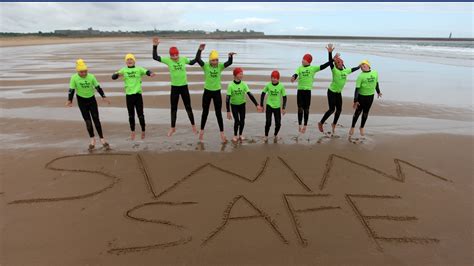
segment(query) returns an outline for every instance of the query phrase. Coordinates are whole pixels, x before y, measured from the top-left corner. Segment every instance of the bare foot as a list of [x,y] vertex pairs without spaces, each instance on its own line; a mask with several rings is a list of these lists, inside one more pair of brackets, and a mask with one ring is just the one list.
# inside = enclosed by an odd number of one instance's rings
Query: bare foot
[[301,132],[303,135],[306,131],[307,126],[303,126],[301,130]]
[[95,147],[95,145],[91,144],[89,144],[88,149],[90,151],[92,151]]
[[110,146],[107,141],[103,138],[99,140],[101,141],[101,143],[104,148],[108,149]]
[[274,143],[276,143],[280,140],[282,139],[278,136],[274,136]]
[[241,141],[245,140],[246,138],[242,135],[240,135],[239,138]]
[[145,139],[145,132],[143,131],[142,130],[141,137],[142,140]]
[[135,140],[135,137],[136,135],[134,131],[132,131],[130,135],[131,140]]
[[302,133],[302,127],[303,126],[299,125],[298,130],[299,133]]
[[199,135],[199,141],[203,141],[204,139],[204,130],[200,130]]
[[176,128],[170,128],[167,134],[168,137],[170,137],[176,132]]
[[323,124],[320,122],[318,122],[318,128],[321,133],[325,132],[324,131]]
[[336,126],[336,124],[331,124],[332,128],[332,134],[335,134]]
[[268,136],[264,136],[263,139],[266,144],[268,141]]
[[221,132],[220,134],[221,138],[221,142],[224,144],[225,143],[227,143],[227,139],[224,133],[225,132]]
[[364,128],[360,128],[360,134],[361,136],[365,136],[365,129]]
[[233,142],[237,142],[239,138],[236,136],[235,135],[232,139]]
[[90,141],[90,145],[95,146],[96,142],[95,138],[91,138]]
[[192,129],[193,133],[197,135],[198,133],[197,129],[195,125],[192,125]]
[[349,136],[351,137],[354,133],[354,128],[352,127],[349,132]]

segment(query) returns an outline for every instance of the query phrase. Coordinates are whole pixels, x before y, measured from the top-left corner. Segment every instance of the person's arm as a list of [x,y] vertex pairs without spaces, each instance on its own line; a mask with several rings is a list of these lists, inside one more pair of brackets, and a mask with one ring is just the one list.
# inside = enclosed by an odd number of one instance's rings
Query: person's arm
[[115,80],[119,78],[120,74],[117,72],[112,75],[112,79]]
[[200,49],[198,49],[198,51],[196,53],[195,59],[194,59],[201,67],[204,66],[204,62],[201,57],[202,50]]
[[68,101],[71,102],[73,101],[73,98],[75,93],[75,89],[71,88],[70,87],[68,94]]
[[161,62],[161,56],[158,55],[157,49],[158,45],[153,45],[153,53],[152,55],[154,60]]
[[379,94],[380,96],[381,92],[379,87],[379,83],[377,82],[376,86],[376,90],[377,94]]
[[253,94],[249,91],[248,93],[247,91],[247,94],[252,102],[253,102],[255,106],[258,106],[258,103]]
[[351,68],[351,73],[352,73],[360,69],[360,66],[355,67]]
[[296,74],[293,74],[292,79],[296,80],[298,78],[298,74],[294,73]]
[[234,53],[231,52],[230,54],[229,52],[228,59],[224,64],[224,68],[226,68],[230,66],[231,64],[232,66],[233,61],[233,57]]
[[355,88],[354,97],[354,103],[358,102],[358,98],[359,94],[358,92],[359,88],[357,87]]
[[264,92],[261,93],[260,102],[260,104],[263,108],[264,104],[264,101],[266,93]]
[[286,110],[287,98],[286,94],[284,97],[283,95],[283,105],[282,106],[283,110]]
[[332,61],[332,52],[328,52],[330,60],[327,62],[321,65],[320,66],[320,71],[323,70],[329,66]]
[[100,86],[101,85],[98,85],[95,87],[98,92],[101,96],[102,98],[106,98],[105,94],[103,90]]
[[328,55],[329,65],[332,70],[334,67],[334,61],[332,56],[332,52],[329,52],[328,50]]
[[230,112],[230,97],[231,97],[230,95],[226,95],[226,112]]

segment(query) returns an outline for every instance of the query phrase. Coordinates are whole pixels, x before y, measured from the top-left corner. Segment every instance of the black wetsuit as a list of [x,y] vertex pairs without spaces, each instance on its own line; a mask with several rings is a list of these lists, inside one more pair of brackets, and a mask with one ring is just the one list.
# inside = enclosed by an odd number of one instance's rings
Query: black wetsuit
[[[297,95],[298,117],[298,124],[301,126],[304,116],[304,126],[307,126],[308,121],[309,117],[309,110],[311,103],[311,90],[302,90],[298,89],[297,91]],[[327,62],[321,65],[320,66],[320,71],[323,70],[329,66],[330,62]],[[298,78],[298,74],[294,74],[292,78]]]
[[[94,96],[87,98],[80,97],[79,95],[76,95],[78,106],[81,112],[81,114],[85,122],[88,133],[91,138],[95,137],[92,122],[94,125],[98,134],[101,139],[103,138],[103,134],[101,124],[99,117],[98,107],[97,102]],[[69,89],[68,100],[72,102],[75,93],[75,89]],[[103,89],[99,86],[97,86],[96,89],[103,98],[106,98]]]
[[[273,115],[274,116],[275,124],[274,136],[277,136],[281,127],[281,109],[279,108],[273,108],[269,105],[267,104],[265,110],[266,117],[265,128],[265,136],[269,137],[268,136],[272,121],[271,122],[272,116]],[[260,105],[263,106],[266,93],[262,91],[260,99]],[[283,103],[282,108],[286,110],[287,96],[283,96]],[[273,85],[278,85],[278,83],[277,83]]]
[[[143,106],[143,98],[141,93],[137,93],[135,94],[127,94],[126,97],[126,103],[128,112],[130,129],[133,133],[135,130],[135,109],[137,114],[141,128],[142,132],[145,132],[145,125],[146,127]],[[119,78],[119,74],[115,72],[112,76],[112,79],[115,80]],[[146,75],[149,76],[151,75],[151,71],[147,69]],[[129,67],[129,68],[133,68],[136,66],[131,66],[133,67]]]
[[[224,127],[222,115],[222,101],[221,90],[209,90],[205,88],[204,89],[202,100],[202,107],[201,126],[201,130],[204,130],[207,120],[209,112],[211,102],[213,100],[215,113],[220,131],[222,132],[224,131]],[[198,50],[196,57],[196,61],[201,67],[205,64],[201,57],[201,50]],[[229,56],[227,61],[224,63],[224,67],[226,68],[231,65],[233,61],[233,57]]]
[[[358,88],[355,89],[354,98],[354,102],[358,102],[359,104],[353,116],[352,123],[352,128],[354,128],[359,117],[362,112],[361,124],[360,128],[364,128],[365,124],[367,120],[370,109],[374,99],[374,95],[370,95],[366,96],[358,94]],[[376,90],[377,94],[380,94],[379,83],[377,82],[376,86]]]
[[[238,105],[230,104],[230,97],[228,94],[226,97],[226,111],[228,112],[232,111],[232,115],[234,119],[234,136],[237,136],[237,134],[242,135],[245,124],[246,107],[245,103]],[[251,92],[248,92],[247,94],[251,100],[255,105],[255,106],[259,106],[257,101]],[[241,81],[237,82],[235,80],[233,81],[236,85],[241,83]]]
[[[180,95],[186,110],[189,119],[191,124],[195,125],[194,117],[191,105],[191,100],[189,92],[188,85],[177,86],[171,85],[170,101],[171,109],[171,127],[175,129],[177,117],[178,104]],[[157,50],[157,46],[153,44],[153,59],[157,61],[161,62],[161,56],[158,55]],[[191,59],[188,65],[193,65],[196,63],[196,59]]]
[[[330,115],[334,113],[334,117],[333,124],[336,125],[342,111],[342,106],[343,102],[342,97],[342,93],[338,93],[334,92],[329,89],[327,91],[327,96],[329,108],[325,113],[322,118],[320,122],[322,125],[328,119]],[[335,67],[331,53],[329,53],[330,67],[332,69]],[[351,68],[351,73],[356,71],[361,67],[359,66]]]

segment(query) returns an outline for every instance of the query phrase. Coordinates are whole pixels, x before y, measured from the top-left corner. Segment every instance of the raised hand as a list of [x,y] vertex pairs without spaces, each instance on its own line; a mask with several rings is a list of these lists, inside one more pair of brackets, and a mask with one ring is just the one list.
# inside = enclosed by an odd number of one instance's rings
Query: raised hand
[[158,37],[154,37],[153,40],[153,44],[154,46],[158,46],[160,42],[159,38]]
[[329,52],[330,52],[334,51],[335,47],[334,45],[330,43],[330,44],[327,45],[326,48],[328,51]]
[[230,57],[234,56],[235,55],[237,54],[235,52],[231,52],[227,55]]
[[202,51],[205,49],[206,44],[203,43],[199,45],[199,50]]

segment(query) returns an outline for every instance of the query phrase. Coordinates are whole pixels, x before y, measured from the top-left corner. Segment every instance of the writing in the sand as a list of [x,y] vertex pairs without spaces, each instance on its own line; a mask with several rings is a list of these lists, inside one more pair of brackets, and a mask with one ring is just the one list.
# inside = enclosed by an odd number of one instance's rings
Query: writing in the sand
[[[279,156],[265,158],[255,176],[247,176],[222,167],[211,162],[204,163],[191,171],[171,185],[161,190],[156,190],[152,180],[153,173],[148,169],[145,158],[140,154],[98,154],[93,156],[136,157],[137,163],[153,201],[139,204],[125,211],[125,216],[139,222],[153,223],[172,227],[178,231],[185,230],[189,233],[187,224],[193,221],[175,221],[164,218],[156,219],[135,216],[135,211],[141,209],[159,205],[173,208],[182,206],[195,207],[199,202],[190,201],[176,202],[160,200],[163,196],[179,189],[182,184],[197,176],[206,169],[238,179],[242,182],[251,184],[259,180],[263,182],[272,182],[272,178],[265,175],[269,162],[276,166],[282,167],[281,176],[288,179],[298,187],[307,192],[303,193],[281,193],[281,206],[288,215],[288,222],[300,246],[305,247],[311,243],[305,235],[305,227],[301,221],[307,213],[315,213],[326,214],[330,212],[351,213],[360,222],[359,229],[365,231],[369,239],[379,251],[383,251],[382,243],[401,243],[422,244],[439,243],[439,238],[429,236],[385,235],[378,227],[376,231],[372,225],[374,221],[383,221],[403,223],[408,222],[419,222],[417,216],[402,216],[386,213],[366,215],[367,201],[380,203],[379,206],[384,206],[384,201],[398,201],[403,199],[398,195],[370,194],[348,194],[336,195],[336,201],[332,200],[334,195],[327,193],[322,193],[328,185],[329,181],[339,177],[331,171],[335,165],[343,161],[382,177],[386,178],[391,182],[397,182],[404,183],[406,178],[412,178],[404,171],[407,167],[417,170],[441,182],[451,182],[450,180],[407,161],[395,158],[396,173],[392,174],[373,167],[336,154],[329,155],[326,164],[319,186],[320,193],[315,193],[312,189],[291,165],[287,160]],[[213,241],[217,241],[216,236],[225,234],[225,229],[233,226],[234,222],[257,220],[262,221],[277,240],[286,245],[291,244],[289,240],[291,232],[282,230],[275,218],[268,214],[267,210],[261,207],[258,202],[252,200],[241,191],[228,201],[222,214],[222,218],[216,223],[216,227],[205,235],[204,239],[195,241],[204,246]],[[109,179],[110,183],[102,189],[80,195],[52,198],[23,199],[10,202],[9,204],[16,204],[63,201],[70,200],[79,200],[105,192],[116,185],[119,178],[106,171],[99,170],[71,169],[55,167],[55,162],[68,158],[72,158],[76,160],[86,155],[74,155],[57,158],[47,163],[45,169],[64,172],[82,172],[99,174]],[[175,241],[142,246],[120,247],[109,249],[108,253],[117,254],[166,248],[186,244],[193,241],[194,236],[190,235],[186,238],[181,238]],[[245,215],[235,215],[235,206],[246,206],[247,210]],[[202,229],[200,228],[193,233],[202,234]],[[255,226],[249,222],[247,226]],[[286,168],[286,175],[282,170]],[[176,211],[183,210],[178,207]]]

